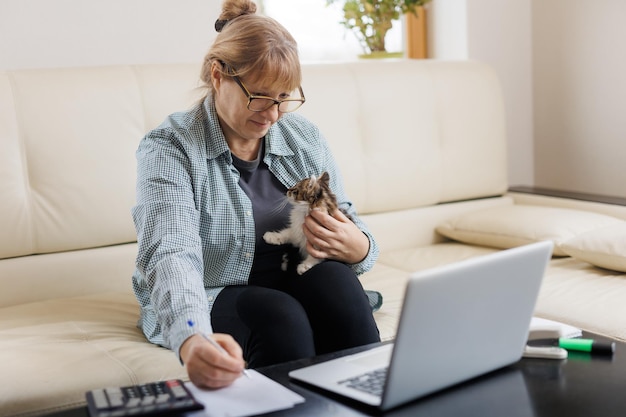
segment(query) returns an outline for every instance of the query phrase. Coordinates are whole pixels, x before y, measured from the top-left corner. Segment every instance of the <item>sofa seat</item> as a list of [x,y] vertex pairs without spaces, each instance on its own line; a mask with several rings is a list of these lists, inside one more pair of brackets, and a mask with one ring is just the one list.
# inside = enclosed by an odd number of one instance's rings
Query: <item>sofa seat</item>
[[[2,405],[0,415],[26,414],[42,410],[53,411],[55,407],[50,407],[51,399],[62,409],[85,404],[84,392],[88,389],[100,388],[116,384],[135,384],[171,378],[187,378],[186,371],[170,350],[146,343],[145,337],[136,326],[139,310],[134,294],[128,293],[104,293],[82,296],[39,301],[0,309],[0,357],[2,361],[2,375],[10,377],[0,391]],[[18,351],[20,361],[12,360]]]
[[626,274],[598,267],[571,257],[555,258],[550,262],[542,287],[536,308],[536,315],[546,318],[567,323],[585,330],[619,340],[626,341],[626,321],[623,316],[623,308],[626,297]]

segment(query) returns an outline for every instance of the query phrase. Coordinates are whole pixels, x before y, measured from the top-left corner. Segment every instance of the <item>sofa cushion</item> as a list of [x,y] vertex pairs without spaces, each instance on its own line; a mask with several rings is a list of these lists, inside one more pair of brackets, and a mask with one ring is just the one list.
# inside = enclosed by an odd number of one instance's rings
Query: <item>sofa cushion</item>
[[0,308],[0,360],[4,379],[11,382],[0,386],[0,415],[39,415],[85,405],[85,390],[112,386],[122,386],[173,378],[188,379],[186,370],[172,351],[149,343],[137,327],[139,308],[133,294],[123,293],[101,293],[91,295],[43,301],[8,307]]
[[567,254],[578,259],[592,264],[596,266],[617,271],[626,272],[626,222],[622,222],[622,224],[609,226],[587,232],[568,240],[561,244],[561,249]]
[[540,295],[536,306],[535,315],[541,317],[566,323],[590,332],[624,341],[626,337],[626,329],[623,318],[623,307],[626,296],[625,273],[598,268],[588,263],[572,257],[561,257],[552,259],[549,265],[540,291]]
[[544,240],[552,240],[555,246],[553,252],[554,256],[566,256],[560,245],[567,240],[586,232],[609,226],[615,226],[621,224],[623,220],[601,214],[570,209],[539,206],[515,205],[511,205],[483,209],[467,213],[451,219],[444,222],[437,227],[437,231],[448,238],[462,242],[505,249]]

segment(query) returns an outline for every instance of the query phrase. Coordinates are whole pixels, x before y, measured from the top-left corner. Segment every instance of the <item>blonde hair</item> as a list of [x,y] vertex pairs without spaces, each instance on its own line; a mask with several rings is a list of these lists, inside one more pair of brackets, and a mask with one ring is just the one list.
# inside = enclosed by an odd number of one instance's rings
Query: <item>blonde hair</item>
[[[249,0],[225,0],[222,6],[222,12],[216,24],[216,28],[219,32],[213,44],[205,56],[201,72],[201,79],[207,87],[213,90],[213,85],[211,81],[211,68],[213,63],[218,63],[220,69],[224,75],[229,76],[236,75],[242,77],[249,75],[255,80],[269,77],[274,81],[274,85],[293,90],[301,84],[301,70],[296,41],[292,36],[282,25],[272,18],[256,14],[256,4]],[[225,63],[228,67],[220,65]]]

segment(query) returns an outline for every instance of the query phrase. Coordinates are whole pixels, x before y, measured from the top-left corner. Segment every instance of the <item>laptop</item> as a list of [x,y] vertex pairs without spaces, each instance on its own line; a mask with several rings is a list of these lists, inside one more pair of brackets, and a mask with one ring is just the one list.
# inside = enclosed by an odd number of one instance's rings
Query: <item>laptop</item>
[[[551,257],[553,242],[545,241],[502,251],[414,273],[408,279],[402,310],[394,342],[380,345],[369,350],[290,371],[291,378],[356,400],[384,411],[470,379],[512,364],[521,358],[527,341],[529,327],[546,267]],[[382,382],[371,381],[370,377],[378,374]]]

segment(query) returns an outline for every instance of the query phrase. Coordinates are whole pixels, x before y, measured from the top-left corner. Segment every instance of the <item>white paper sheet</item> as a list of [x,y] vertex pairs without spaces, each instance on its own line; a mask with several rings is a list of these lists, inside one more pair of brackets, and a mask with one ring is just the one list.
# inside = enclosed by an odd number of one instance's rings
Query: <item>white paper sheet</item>
[[533,317],[530,326],[530,331],[541,328],[553,328],[558,329],[561,337],[567,338],[571,338],[580,337],[582,333],[581,329],[567,324],[556,321],[546,319],[537,317]]
[[214,390],[203,390],[198,388],[190,382],[186,383],[187,387],[198,401],[205,405],[205,410],[187,414],[188,416],[199,417],[205,416],[212,417],[245,417],[293,407],[296,404],[304,402],[304,398],[280,384],[253,370],[248,370],[250,378],[243,376],[237,379],[234,383],[227,387]]

